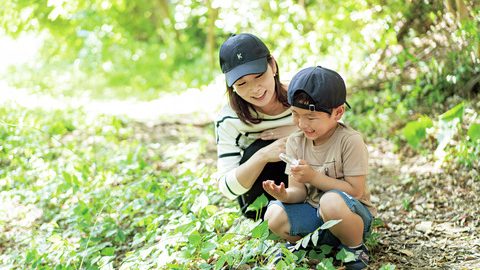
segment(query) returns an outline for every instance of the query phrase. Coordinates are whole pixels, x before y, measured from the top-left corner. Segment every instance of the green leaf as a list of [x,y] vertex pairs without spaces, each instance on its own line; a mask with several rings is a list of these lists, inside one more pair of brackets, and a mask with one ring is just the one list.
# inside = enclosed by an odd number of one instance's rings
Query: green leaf
[[440,114],[440,119],[448,122],[454,120],[452,119],[458,118],[460,121],[461,122],[463,117],[464,109],[464,104],[465,103],[461,102],[451,109],[441,115]]
[[200,255],[203,259],[208,259],[210,256],[210,251],[211,251],[217,247],[216,243],[212,242],[205,242],[201,250]]
[[310,240],[311,234],[307,234],[306,236],[302,238],[301,245],[304,248],[306,248]]
[[278,236],[272,233],[267,237],[267,240],[270,240],[277,241],[282,239]]
[[37,250],[33,249],[34,250],[29,250],[27,253],[25,262],[27,263],[25,264],[30,264],[37,256],[38,254]]
[[389,263],[385,265],[382,265],[380,269],[378,270],[395,270],[396,268],[396,266]]
[[[295,254],[297,257],[296,263],[299,264],[304,257],[305,259],[305,257],[307,253],[307,251],[303,250],[298,250],[300,251],[296,251]],[[302,269],[300,268],[295,268],[298,269]]]
[[468,130],[468,133],[467,133],[470,139],[474,142],[480,139],[480,124],[472,123],[474,124],[471,124]]
[[314,259],[320,260],[324,258],[325,258],[324,254],[318,252],[312,249],[312,250],[309,251],[308,256],[309,258]]
[[117,232],[115,239],[117,241],[122,243],[125,242],[126,238],[126,237],[125,233],[121,230],[119,229]]
[[286,263],[282,260],[280,260],[275,266],[275,268],[276,270],[280,270],[287,269],[287,267]]
[[406,124],[406,125],[402,130],[402,132],[404,136],[409,144],[411,146],[416,149],[418,148],[419,144],[426,136],[426,129],[433,126],[433,123],[431,119],[427,116],[423,116],[421,117],[415,121],[410,122]]
[[257,197],[255,201],[251,204],[248,206],[247,211],[258,211],[264,207],[268,205],[268,199],[263,193],[261,196]]
[[333,266],[333,258],[325,258],[317,265],[316,269],[319,270],[333,270],[337,269]]
[[115,248],[113,247],[106,247],[108,248],[104,248],[101,252],[102,255],[105,256],[113,256],[115,253]]
[[332,246],[324,244],[325,245],[321,245],[320,249],[323,255],[324,253],[325,255],[330,253],[332,250],[333,249]]
[[208,215],[209,214],[211,216],[213,216],[217,211],[218,213],[218,207],[214,205],[208,205],[204,208]]
[[301,246],[303,241],[297,241],[296,245],[295,246],[295,250],[299,250]]
[[62,175],[66,183],[67,182],[70,186],[72,183],[71,176],[68,172],[64,171],[63,170]]
[[215,270],[219,270],[219,269],[223,268],[224,265],[227,261],[228,256],[229,255],[225,254],[221,256],[220,256],[216,263],[215,264]]
[[319,235],[319,231],[317,230],[313,232],[312,235],[312,242],[314,246],[316,246],[318,242]]
[[373,219],[371,226],[373,228],[375,228],[384,226],[384,223],[382,219],[377,217]]
[[235,237],[235,235],[231,233],[227,233],[217,241],[220,244],[226,242],[227,242],[233,238]]
[[192,246],[196,248],[202,242],[202,238],[198,231],[193,231],[188,237],[188,241]]
[[324,223],[320,228],[321,230],[325,230],[328,229],[341,222],[343,220],[339,219],[341,220],[330,220]]
[[268,237],[269,233],[268,225],[268,221],[264,220],[266,221],[263,221],[253,229],[251,233],[253,238],[265,239]]
[[355,260],[355,255],[351,252],[348,251],[343,248],[337,253],[336,258],[338,260],[340,260],[346,263],[346,262],[350,262]]

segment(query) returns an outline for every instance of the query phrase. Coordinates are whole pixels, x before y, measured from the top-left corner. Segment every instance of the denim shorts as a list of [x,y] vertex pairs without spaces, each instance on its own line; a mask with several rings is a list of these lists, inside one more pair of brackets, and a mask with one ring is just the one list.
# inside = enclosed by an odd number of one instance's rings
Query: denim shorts
[[[291,236],[300,236],[302,237],[314,231],[324,223],[323,219],[319,216],[318,209],[307,203],[291,204],[287,204],[276,200],[270,202],[269,206],[273,204],[281,206],[287,214],[291,228],[290,233]],[[363,240],[367,237],[370,232],[370,229],[373,217],[367,207],[359,201],[346,193],[339,190],[331,190],[327,192],[334,192],[340,195],[351,210],[353,212],[357,214],[363,219],[364,226]],[[337,246],[341,244],[338,238],[337,238],[328,230],[321,230],[319,233],[319,237],[318,244],[327,244],[333,246]]]

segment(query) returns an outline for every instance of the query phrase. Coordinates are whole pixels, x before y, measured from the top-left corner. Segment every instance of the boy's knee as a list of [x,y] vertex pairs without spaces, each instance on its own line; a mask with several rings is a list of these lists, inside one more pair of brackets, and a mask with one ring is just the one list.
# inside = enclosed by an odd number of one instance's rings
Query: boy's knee
[[320,202],[320,209],[319,207],[320,214],[325,221],[328,220],[337,218],[341,213],[345,205],[345,204],[342,198],[337,192],[329,191],[330,192],[327,192],[321,197]]
[[285,221],[289,222],[288,221],[288,216],[286,221],[284,217],[286,214],[284,210],[281,206],[275,204],[271,204],[267,209],[264,216],[264,219],[267,220],[269,229],[274,232],[277,232],[281,230],[284,225]]

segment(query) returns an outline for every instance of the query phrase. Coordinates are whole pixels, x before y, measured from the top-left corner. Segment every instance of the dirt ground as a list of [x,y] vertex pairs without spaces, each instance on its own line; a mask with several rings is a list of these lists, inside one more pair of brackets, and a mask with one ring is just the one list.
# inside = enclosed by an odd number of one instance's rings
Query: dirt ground
[[[396,269],[480,269],[480,180],[479,171],[461,171],[457,169],[448,169],[426,157],[415,155],[405,158],[409,153],[395,154],[393,143],[383,139],[369,140],[370,165],[369,182],[373,202],[378,206],[379,217],[384,224],[374,230],[379,234],[378,244],[371,251],[372,260],[369,269],[380,269],[382,265],[395,265]],[[183,140],[197,140],[199,136],[212,136],[205,129],[211,129],[210,124],[190,125],[187,132],[180,122],[145,128],[154,134],[155,140],[167,139],[176,140],[175,134],[183,133]],[[214,166],[216,153],[214,138],[212,138],[202,158],[206,164]]]
[[371,171],[369,177],[372,194],[378,202],[379,216],[384,221],[384,226],[376,229],[380,235],[379,244],[372,252],[373,258],[371,269],[377,269],[382,265],[388,263],[395,264],[397,269],[480,269],[480,180],[479,171],[461,171],[455,168],[446,168],[445,164],[441,165],[420,156],[413,156],[406,158],[393,154],[393,145],[387,141],[378,139],[370,143],[370,151]]

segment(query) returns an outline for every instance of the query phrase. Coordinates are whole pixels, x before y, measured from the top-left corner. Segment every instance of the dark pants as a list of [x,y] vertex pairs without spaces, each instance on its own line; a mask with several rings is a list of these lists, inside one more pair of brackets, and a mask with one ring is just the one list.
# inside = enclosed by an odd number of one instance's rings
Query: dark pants
[[[261,173],[258,177],[250,190],[246,193],[238,197],[238,201],[240,205],[242,213],[248,218],[255,219],[257,215],[256,211],[246,211],[249,205],[255,201],[255,199],[263,194],[267,197],[269,201],[274,199],[272,196],[265,192],[262,186],[262,182],[266,180],[274,180],[277,185],[283,182],[287,188],[288,184],[288,176],[284,173],[286,164],[282,161],[267,163]],[[272,140],[267,141],[259,139],[252,143],[249,147],[245,149],[243,156],[240,162],[242,164],[247,161],[250,157],[260,149],[268,145],[274,141]],[[260,210],[258,217],[263,218],[266,210],[266,206]]]

